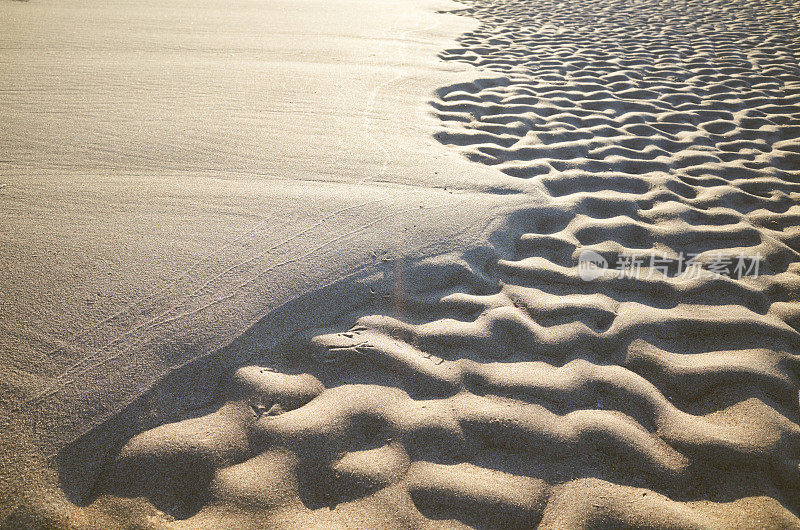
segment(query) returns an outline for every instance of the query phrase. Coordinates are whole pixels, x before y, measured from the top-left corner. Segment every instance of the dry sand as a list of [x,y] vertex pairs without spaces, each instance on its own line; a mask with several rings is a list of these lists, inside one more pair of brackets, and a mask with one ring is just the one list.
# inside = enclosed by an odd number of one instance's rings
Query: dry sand
[[[793,2],[698,1],[672,2],[469,0],[465,5],[353,0],[153,4],[28,1],[3,4],[0,110],[1,188],[0,350],[3,364],[2,513],[7,527],[425,527],[496,527],[797,528],[800,514],[800,32]],[[675,258],[693,252],[708,268],[717,256],[763,256],[759,275],[681,274],[646,269],[635,278],[606,273],[587,282],[577,268],[579,253],[590,249],[612,264],[629,253]]]

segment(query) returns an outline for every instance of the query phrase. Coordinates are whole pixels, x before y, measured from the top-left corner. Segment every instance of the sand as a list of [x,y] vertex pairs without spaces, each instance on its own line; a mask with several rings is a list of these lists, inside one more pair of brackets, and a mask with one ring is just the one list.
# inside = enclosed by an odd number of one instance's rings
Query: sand
[[[436,121],[425,102],[436,87],[471,76],[467,66],[440,67],[435,54],[476,23],[454,15],[437,15],[434,10],[452,8],[451,3],[386,5],[357,25],[349,23],[365,3],[208,2],[197,4],[50,2],[4,2],[2,19],[1,192],[0,353],[2,357],[3,491],[3,515],[16,504],[17,493],[43,477],[29,477],[31,469],[44,468],[47,482],[58,483],[46,462],[70,442],[114,416],[175,368],[219,350],[270,314],[258,338],[259,348],[268,348],[295,332],[319,324],[370,295],[355,279],[380,276],[408,261],[469,247],[496,218],[522,202],[514,196],[484,193],[506,182],[438,143],[429,132]],[[329,285],[343,296],[323,303],[302,298]]]
[[[10,263],[0,274],[3,430],[2,515],[8,528],[70,527],[547,527],[745,528],[800,527],[800,333],[800,35],[792,2],[466,1],[462,4],[338,1],[136,4],[114,1],[100,6],[32,0],[3,4],[1,114],[9,132],[1,137],[2,254]],[[612,265],[629,255],[656,256],[674,263],[689,253],[705,268],[586,276],[579,259],[587,250]],[[758,274],[715,274],[715,259],[760,256]]]

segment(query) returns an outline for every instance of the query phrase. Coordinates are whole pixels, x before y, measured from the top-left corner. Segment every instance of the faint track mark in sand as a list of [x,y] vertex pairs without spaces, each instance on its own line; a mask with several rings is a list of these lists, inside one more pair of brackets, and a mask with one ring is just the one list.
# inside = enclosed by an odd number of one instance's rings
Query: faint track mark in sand
[[[69,367],[51,382],[45,389],[27,399],[15,410],[29,407],[51,396],[66,383],[73,382],[75,377],[125,353],[124,347],[116,354],[105,353],[130,337],[157,326],[186,316],[185,314],[173,315],[176,310],[203,290],[208,288],[216,281],[245,265],[270,253],[309,233],[349,211],[382,202],[382,199],[369,201],[341,209],[319,220],[289,237],[268,247],[255,256],[236,265],[230,266],[222,272],[206,280],[199,287],[193,287],[191,291],[185,294],[176,302],[172,302],[165,308],[159,308],[157,314],[125,331],[91,354],[84,357]],[[82,332],[86,335],[106,323],[119,317],[148,300],[170,292],[171,287],[167,287],[160,292],[133,303],[121,311],[107,318],[92,330]],[[199,259],[186,273],[176,279],[175,283],[193,279],[190,271],[203,262],[221,255],[226,249],[236,244],[231,243]],[[239,240],[244,239],[267,225],[266,221],[259,223]],[[298,260],[293,259],[280,262],[265,270],[262,274],[281,266]],[[223,297],[210,304],[206,304],[193,312],[201,311],[227,298]],[[325,246],[321,245],[315,248],[304,257],[307,257]],[[239,284],[239,289],[249,282]],[[229,292],[228,297],[232,296]]]
[[410,35],[414,33],[432,30],[440,25],[439,20],[434,17],[434,21],[426,27],[419,28],[424,15],[420,12],[416,21],[416,28],[407,30],[401,33],[398,39],[401,43],[397,49],[398,59],[392,67],[396,74],[388,80],[376,85],[371,92],[362,115],[363,130],[369,142],[373,144],[382,153],[384,160],[379,175],[371,177],[365,176],[357,182],[362,183],[372,180],[379,180],[385,173],[392,160],[392,156],[386,146],[376,138],[371,131],[377,98],[382,91],[406,76],[406,71],[401,67],[405,62],[405,49]]

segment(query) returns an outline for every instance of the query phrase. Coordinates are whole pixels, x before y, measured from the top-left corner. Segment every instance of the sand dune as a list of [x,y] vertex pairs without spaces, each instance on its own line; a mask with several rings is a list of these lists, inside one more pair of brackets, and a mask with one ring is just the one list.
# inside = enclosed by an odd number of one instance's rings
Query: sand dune
[[[59,453],[62,486],[78,506],[70,517],[124,519],[182,528],[279,527],[497,527],[800,528],[800,226],[800,38],[792,2],[671,2],[468,0],[461,13],[482,23],[439,57],[477,67],[475,78],[439,88],[429,106],[440,122],[435,138],[472,161],[502,172],[517,196],[538,198],[508,214],[469,249],[420,257],[382,276],[356,279],[371,294],[355,306],[345,304],[337,316],[264,350],[244,339],[204,361],[178,369],[133,404]],[[694,254],[700,272],[644,268],[637,276],[605,272],[587,281],[581,274],[578,257],[589,250],[613,264],[628,255],[657,255],[671,262]],[[761,256],[759,274],[730,275],[712,272],[715,257]],[[47,514],[34,502],[12,515],[17,522]],[[323,304],[337,303],[336,293],[309,293]],[[88,451],[98,451],[92,467],[79,466]],[[239,360],[229,369],[215,360],[233,356]]]

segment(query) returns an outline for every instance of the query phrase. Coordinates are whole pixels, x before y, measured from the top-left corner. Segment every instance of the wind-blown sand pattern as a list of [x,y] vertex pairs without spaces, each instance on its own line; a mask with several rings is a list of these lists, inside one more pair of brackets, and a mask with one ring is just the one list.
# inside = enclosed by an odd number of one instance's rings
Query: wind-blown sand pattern
[[[443,124],[436,138],[472,159],[547,190],[549,203],[513,213],[485,247],[424,260],[396,274],[394,290],[323,328],[290,339],[277,352],[251,352],[252,359],[222,379],[206,407],[131,437],[78,501],[99,508],[121,498],[144,497],[160,511],[151,522],[198,528],[331,526],[386,527],[453,526],[496,527],[800,528],[800,226],[800,30],[792,2],[469,1],[464,13],[483,23],[440,57],[486,69],[477,80],[440,89],[431,105]],[[581,279],[576,265],[580,251],[593,250],[612,263],[625,254],[697,255],[706,264],[717,254],[763,256],[760,274],[734,278],[709,273],[699,277],[650,271],[637,277]]]
[[[787,203],[786,194],[796,191],[798,163],[798,106],[800,102],[796,8],[792,2],[749,3],[745,2],[569,2],[470,2],[474,7],[464,11],[484,22],[481,28],[461,39],[462,47],[442,53],[444,59],[462,61],[506,75],[465,86],[456,86],[440,91],[441,100],[434,104],[440,117],[452,126],[438,136],[442,142],[462,146],[467,156],[518,177],[558,176],[558,185],[543,177],[546,186],[557,197],[569,192],[569,183],[587,174],[611,173],[614,191],[641,192],[649,188],[641,177],[668,174],[678,179],[667,188],[690,200],[702,188],[729,184],[761,199]],[[597,189],[598,184],[585,183],[580,189]]]
[[[403,526],[455,521],[480,527],[608,525],[675,527],[797,527],[800,442],[797,411],[798,334],[765,299],[791,299],[800,287],[790,271],[754,279],[681,285],[676,277],[637,283],[621,281],[582,282],[574,269],[558,265],[527,244],[481,252],[463,259],[448,256],[420,265],[405,275],[405,296],[379,304],[346,331],[316,334],[283,349],[268,365],[242,366],[223,384],[221,401],[203,416],[157,427],[131,439],[93,490],[92,495],[145,496],[163,511],[192,525],[221,527],[265,520],[275,525],[369,523]],[[560,207],[522,213],[515,227],[529,230],[519,241],[530,241],[532,235],[563,233]]]

